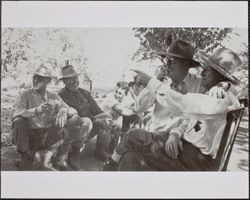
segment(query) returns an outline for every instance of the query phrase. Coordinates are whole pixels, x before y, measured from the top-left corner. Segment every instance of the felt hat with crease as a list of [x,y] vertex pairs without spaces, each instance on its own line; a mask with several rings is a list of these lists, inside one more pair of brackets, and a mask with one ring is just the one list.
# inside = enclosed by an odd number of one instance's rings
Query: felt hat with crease
[[179,58],[190,61],[191,64],[190,67],[194,68],[199,66],[200,64],[199,62],[194,60],[193,57],[195,52],[195,48],[189,43],[181,40],[174,40],[169,47],[167,51],[168,52],[164,52],[156,53],[159,55],[163,57],[174,57]]
[[211,67],[218,72],[234,83],[236,84],[240,84],[240,80],[236,78],[233,74],[237,68],[239,68],[242,62],[237,54],[231,50],[223,47],[216,50],[213,54],[209,56],[203,52],[198,52],[198,57],[201,59],[202,65]]
[[72,65],[67,65],[63,67],[61,71],[61,77],[60,75],[59,80],[63,79],[64,78],[75,77],[79,75],[80,75],[80,73],[76,71]]

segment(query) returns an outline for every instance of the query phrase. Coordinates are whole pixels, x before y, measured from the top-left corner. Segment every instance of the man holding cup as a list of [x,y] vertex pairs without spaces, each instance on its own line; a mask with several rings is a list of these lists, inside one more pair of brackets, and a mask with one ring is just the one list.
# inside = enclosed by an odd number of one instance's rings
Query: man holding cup
[[[13,142],[17,147],[17,151],[21,154],[21,159],[16,161],[16,166],[22,170],[29,170],[36,163],[40,164],[48,170],[55,170],[55,167],[61,170],[69,169],[66,161],[64,157],[66,143],[73,139],[71,138],[78,137],[70,129],[79,127],[77,125],[79,119],[76,110],[66,105],[58,95],[47,90],[47,85],[51,82],[52,76],[50,69],[52,67],[48,64],[41,64],[35,71],[32,78],[33,88],[26,90],[19,95],[13,107],[12,118],[12,124]],[[52,158],[57,151],[57,156],[54,161],[54,167],[52,164]],[[61,141],[62,145],[58,145]],[[88,127],[86,123],[84,126]]]

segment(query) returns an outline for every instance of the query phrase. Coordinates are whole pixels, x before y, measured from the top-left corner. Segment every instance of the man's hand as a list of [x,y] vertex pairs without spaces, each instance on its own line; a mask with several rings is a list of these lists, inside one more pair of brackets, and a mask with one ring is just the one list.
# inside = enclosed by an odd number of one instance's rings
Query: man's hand
[[209,96],[219,99],[224,99],[226,96],[226,90],[224,88],[217,86],[212,87],[209,91]]
[[183,151],[182,142],[179,137],[176,133],[171,133],[168,139],[165,144],[165,150],[169,157],[171,157],[173,159],[177,159],[178,153],[178,146],[182,152]]
[[110,127],[114,130],[120,130],[122,128],[120,124],[116,123],[112,120],[111,121],[109,124],[109,128]]
[[130,69],[133,71],[137,73],[137,75],[135,79],[135,83],[138,84],[140,84],[143,85],[145,88],[152,77],[145,73],[141,71],[137,70]]
[[114,111],[119,113],[120,115],[122,112],[122,107],[118,104],[114,106],[113,105],[113,109]]
[[55,125],[61,128],[64,127],[65,123],[66,125],[67,117],[67,108],[60,108],[56,117],[56,120]]
[[164,81],[165,78],[166,80],[167,73],[166,72],[166,68],[164,66],[160,66],[157,72],[156,76],[158,80],[163,81]]
[[44,102],[46,103],[43,103],[39,106],[38,106],[36,110],[38,114],[39,112],[39,114],[42,113],[46,113],[51,114],[53,111],[53,107],[51,103],[47,102]]

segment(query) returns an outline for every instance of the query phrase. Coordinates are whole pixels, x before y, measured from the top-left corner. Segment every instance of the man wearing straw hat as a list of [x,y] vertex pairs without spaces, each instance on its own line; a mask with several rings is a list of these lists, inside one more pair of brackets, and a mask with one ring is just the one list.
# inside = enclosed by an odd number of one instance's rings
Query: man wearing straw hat
[[[51,70],[52,66],[47,63],[45,64],[41,64],[35,71],[33,75],[33,88],[28,89],[20,94],[13,107],[12,122],[13,141],[17,146],[17,150],[21,155],[21,159],[16,162],[17,166],[21,169],[26,170],[30,169],[36,161],[42,162],[43,167],[49,170],[56,170],[52,165],[52,157],[57,152],[58,154],[53,164],[67,168],[67,164],[61,157],[63,144],[72,138],[74,138],[74,132],[72,135],[68,130],[72,125],[75,127],[78,120],[77,111],[67,106],[57,94],[50,92],[46,89],[52,78]],[[62,140],[62,146],[58,147],[58,145],[54,146],[58,141]]]
[[77,110],[78,114],[81,118],[87,118],[91,123],[91,132],[86,136],[84,140],[78,141],[74,147],[71,151],[69,158],[69,163],[77,168],[79,165],[79,161],[80,151],[84,144],[88,139],[92,138],[97,135],[96,147],[95,152],[96,157],[104,161],[109,155],[108,153],[110,141],[111,140],[110,135],[108,129],[109,120],[110,116],[104,113],[99,107],[96,102],[88,91],[81,88],[79,88],[79,81],[78,76],[81,74],[76,71],[72,65],[67,65],[62,68],[61,72],[62,76],[60,78],[66,86],[58,93],[65,103],[66,103],[71,107]]
[[[147,89],[142,92],[137,100],[137,108],[140,112],[145,110],[153,104],[155,105],[152,118],[153,124],[153,129],[148,131],[137,129],[128,132],[121,143],[116,150],[118,154],[112,156],[119,161],[119,170],[140,170],[141,166],[140,158],[147,154],[157,163],[155,168],[159,170],[214,170],[216,167],[214,163],[210,165],[204,165],[205,162],[209,163],[216,156],[218,135],[210,138],[207,131],[200,134],[204,136],[204,140],[199,143],[195,140],[195,133],[200,130],[204,132],[204,128],[197,127],[197,122],[200,126],[200,122],[196,120],[190,125],[188,120],[182,120],[179,118],[188,113],[193,116],[197,117],[194,113],[204,112],[206,107],[210,108],[204,100],[210,98],[206,96],[199,97],[200,94],[184,95],[187,91],[181,92],[177,90],[171,84],[179,78],[184,78],[183,74],[179,73],[177,68],[174,73],[170,74],[177,65],[176,59],[181,57],[170,51],[174,50],[170,47],[167,53],[168,59],[168,68],[172,82],[163,84],[159,81],[152,78],[144,73],[137,71],[141,82],[147,85]],[[227,81],[232,81],[237,79],[228,78],[231,71],[226,75],[211,69],[207,73],[204,69],[200,85],[194,82],[196,89],[200,87],[208,91],[210,89],[210,95],[216,95],[216,98],[225,98],[225,90],[229,89]],[[240,61],[237,55],[231,51],[220,50],[213,55],[222,61],[222,66],[228,66],[223,61],[227,60],[228,64],[234,69],[239,65]],[[191,126],[189,133],[194,131],[193,143],[186,142],[184,135],[186,129]],[[215,126],[225,125],[224,117],[219,123]],[[198,158],[206,158],[210,161],[203,161]],[[221,83],[222,87],[211,87]],[[234,99],[236,108],[238,102]],[[210,99],[216,106],[216,101]],[[164,130],[159,130],[165,127],[168,127]],[[203,147],[208,151],[203,151]],[[223,105],[228,106],[225,102]],[[201,155],[209,155],[204,157]],[[115,166],[114,161],[112,166]],[[224,128],[220,126],[221,130]],[[208,142],[209,137],[211,141]],[[201,101],[195,102],[200,99]],[[217,112],[209,110],[212,112]]]

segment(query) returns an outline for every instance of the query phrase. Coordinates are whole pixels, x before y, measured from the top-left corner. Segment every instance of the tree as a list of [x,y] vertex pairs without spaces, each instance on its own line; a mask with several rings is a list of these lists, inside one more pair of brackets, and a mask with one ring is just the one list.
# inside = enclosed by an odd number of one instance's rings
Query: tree
[[[209,54],[213,52],[213,50],[219,46],[223,46],[223,40],[231,41],[232,35],[236,35],[240,37],[232,28],[134,28],[135,34],[140,40],[140,47],[133,56],[133,60],[140,62],[144,60],[153,60],[157,58],[157,52],[166,52],[171,43],[175,39],[181,39],[190,42],[197,50],[201,50]],[[244,96],[248,96],[248,45],[243,42],[240,48],[240,52],[237,52],[242,60],[242,64],[235,74],[241,81],[242,83],[241,85],[243,89],[242,91]],[[194,73],[198,73],[202,69],[198,68],[194,69]]]
[[239,69],[235,75],[238,77],[241,82],[242,90],[241,96],[249,97],[248,96],[249,87],[248,76],[249,71],[248,64],[248,44],[244,43],[240,46],[242,47],[240,54],[239,52],[239,55],[241,58],[242,63]]
[[134,28],[135,36],[139,38],[141,46],[140,47],[133,57],[133,60],[137,60],[139,61],[143,60],[154,59],[157,57],[156,52],[165,52],[173,40],[179,39],[190,42],[196,49],[203,50],[206,52],[210,52],[219,45],[222,40],[226,37],[228,33],[232,32],[232,28]]
[[25,82],[32,72],[34,68],[42,62],[48,62],[52,64],[54,74],[59,75],[61,67],[65,65],[65,60],[69,60],[80,72],[87,73],[87,68],[86,63],[87,59],[84,55],[84,37],[85,31],[81,29],[70,29],[48,28],[2,28],[2,51],[1,64],[2,68],[1,79],[13,78],[17,81],[17,85],[20,85]]

